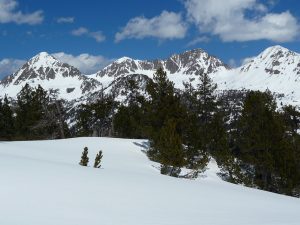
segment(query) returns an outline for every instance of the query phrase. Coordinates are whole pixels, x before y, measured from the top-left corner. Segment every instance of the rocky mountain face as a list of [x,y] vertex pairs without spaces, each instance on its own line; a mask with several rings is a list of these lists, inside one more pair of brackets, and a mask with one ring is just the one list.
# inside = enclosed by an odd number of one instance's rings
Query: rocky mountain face
[[60,62],[52,56],[43,52],[32,58],[15,73],[7,77],[0,82],[0,96],[6,94],[15,98],[17,94],[26,83],[36,87],[39,83],[43,88],[56,92],[59,97],[69,101],[80,103],[81,102],[91,101],[99,96],[100,92],[110,93],[113,92],[120,100],[126,91],[126,82],[130,79],[136,79],[142,93],[145,89],[146,82],[153,76],[157,68],[161,67],[167,72],[169,79],[175,83],[175,87],[179,88],[183,87],[182,83],[188,81],[197,82],[200,75],[206,73],[210,75],[218,85],[219,91],[230,90],[242,90],[246,89],[255,90],[264,90],[268,89],[283,96],[282,101],[289,104],[300,105],[300,54],[291,51],[280,46],[274,46],[267,49],[240,67],[231,69],[219,59],[210,55],[201,49],[197,49],[185,52],[181,54],[175,54],[168,58],[163,60],[137,60],[126,57],[121,58],[117,60],[98,72],[92,75],[82,75],[79,70],[65,63]]
[[129,74],[133,74],[155,72],[159,68],[163,68],[169,75],[175,74],[196,75],[200,75],[203,73],[214,73],[224,69],[228,69],[228,66],[223,63],[222,61],[215,57],[211,56],[207,53],[201,49],[194,49],[196,50],[187,51],[181,54],[175,54],[167,59],[163,60],[136,60],[126,57],[121,58],[117,60],[94,75],[101,78],[106,76],[111,77],[115,77],[124,76]]

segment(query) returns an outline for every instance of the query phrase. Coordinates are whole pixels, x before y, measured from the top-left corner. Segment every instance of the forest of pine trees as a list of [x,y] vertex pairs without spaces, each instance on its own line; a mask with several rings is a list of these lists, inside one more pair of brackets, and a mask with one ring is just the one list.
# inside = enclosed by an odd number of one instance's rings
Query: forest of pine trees
[[100,94],[96,101],[78,106],[72,109],[73,114],[72,127],[67,126],[68,118],[66,104],[62,101],[56,99],[40,86],[36,88],[25,85],[15,101],[6,97],[0,101],[0,140],[52,139],[81,136],[108,136],[126,138],[144,138],[149,140],[149,149],[147,153],[149,158],[161,164],[161,173],[172,176],[180,177],[182,167],[189,169],[197,174],[203,171],[211,158],[215,159],[221,169],[220,176],[227,181],[278,193],[300,197],[300,112],[295,106],[285,106],[278,108],[273,94],[268,91],[242,91],[238,92],[230,91],[221,94],[216,92],[217,87],[207,74],[201,74],[196,86],[190,82],[184,83],[184,90],[179,90],[174,87],[174,83],[169,80],[163,69],[158,69],[151,80],[147,83],[145,93],[141,93],[134,79],[126,81],[126,99],[120,103],[116,101],[114,95]]
[[0,139],[5,140],[24,140],[47,139],[65,138],[69,136],[69,133],[62,102],[51,98],[49,94],[40,86],[36,88],[31,88],[27,83],[19,93],[16,101],[9,101],[6,96],[3,101],[0,99]]

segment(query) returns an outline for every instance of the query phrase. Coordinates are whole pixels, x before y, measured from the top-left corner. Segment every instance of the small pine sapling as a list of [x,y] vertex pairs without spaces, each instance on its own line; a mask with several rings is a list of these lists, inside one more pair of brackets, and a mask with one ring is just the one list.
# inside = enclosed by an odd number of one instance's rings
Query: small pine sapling
[[82,166],[87,166],[89,161],[88,154],[88,149],[89,148],[85,147],[83,152],[82,153],[81,160],[79,164]]
[[102,156],[102,151],[100,150],[98,154],[96,156],[94,164],[94,168],[100,168],[101,166],[101,162],[103,155]]

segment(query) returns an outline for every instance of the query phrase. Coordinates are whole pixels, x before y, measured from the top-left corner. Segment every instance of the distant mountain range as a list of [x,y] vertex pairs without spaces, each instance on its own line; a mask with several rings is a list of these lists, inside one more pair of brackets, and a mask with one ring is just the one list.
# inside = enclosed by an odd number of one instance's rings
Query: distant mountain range
[[111,91],[113,87],[117,87],[121,90],[126,79],[135,79],[143,90],[148,79],[152,77],[157,68],[161,67],[167,72],[169,79],[175,83],[175,87],[180,89],[183,88],[183,82],[190,81],[196,83],[203,72],[209,74],[218,85],[218,90],[239,90],[246,89],[263,91],[267,89],[271,91],[282,95],[281,102],[300,106],[300,54],[294,52],[280,46],[273,46],[268,48],[245,64],[238,68],[231,68],[217,58],[200,49],[191,50],[180,54],[175,54],[164,60],[138,60],[125,57],[120,58],[96,73],[91,75],[84,75],[76,68],[70,65],[61,62],[46,52],[42,52],[35,56],[23,65],[19,70],[3,79],[0,83],[0,97],[6,94],[14,99],[23,86],[27,83],[34,87],[40,84],[43,88],[50,91],[59,97],[68,101],[85,101],[103,89],[107,93]]

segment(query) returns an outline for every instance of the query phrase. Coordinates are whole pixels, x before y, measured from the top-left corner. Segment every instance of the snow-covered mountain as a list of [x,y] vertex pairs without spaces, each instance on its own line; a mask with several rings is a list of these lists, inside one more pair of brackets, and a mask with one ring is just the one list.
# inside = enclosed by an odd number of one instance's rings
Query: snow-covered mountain
[[132,59],[128,57],[122,57],[106,67],[95,74],[90,76],[107,86],[117,78],[124,77],[131,74],[142,74],[146,75],[151,78],[157,69],[161,67],[166,71],[169,76],[169,79],[173,81],[180,87],[182,87],[182,81],[186,81],[190,78],[206,73],[210,74],[222,71],[225,71],[230,68],[219,59],[215,57],[211,56],[206,52],[201,49],[196,49],[194,50],[187,51],[181,54],[175,54],[168,58],[163,60],[138,60]]
[[34,87],[40,85],[44,88],[58,94],[59,97],[68,100],[78,98],[84,94],[96,88],[101,85],[99,82],[91,78],[82,75],[80,71],[76,68],[65,63],[60,62],[55,58],[46,52],[42,52],[32,58],[21,67],[18,71],[7,77],[0,82],[0,90],[2,94],[7,94],[8,96],[15,97],[22,87],[27,83]]
[[215,73],[213,77],[220,89],[226,90],[231,89],[238,90],[242,89],[259,90],[263,91],[267,89],[278,94],[284,94],[284,97],[281,99],[283,103],[287,103],[296,105],[300,105],[300,54],[296,53],[278,45],[277,46],[269,47],[256,57],[254,57],[245,64],[238,68],[226,71],[222,73]]
[[162,67],[167,73],[170,80],[174,82],[177,88],[183,88],[182,83],[188,81],[197,82],[200,75],[204,73],[208,73],[218,85],[219,90],[239,90],[244,89],[259,90],[263,91],[267,89],[285,96],[279,101],[300,106],[300,54],[291,51],[281,46],[274,46],[267,49],[257,56],[253,58],[239,68],[230,68],[219,59],[200,49],[191,50],[180,54],[175,54],[168,58],[163,60],[139,60],[126,57],[120,58],[96,73],[91,75],[82,75],[79,70],[65,63],[60,62],[47,53],[43,52],[34,57],[25,64],[15,73],[2,80],[0,84],[0,95],[7,94],[13,98],[27,82],[33,86],[42,85],[45,89],[56,91],[58,96],[67,100],[85,101],[97,95],[100,90],[105,90],[107,93],[114,89],[119,94],[124,87],[125,81],[133,78],[137,80],[142,90],[148,79],[152,77],[158,67]]

